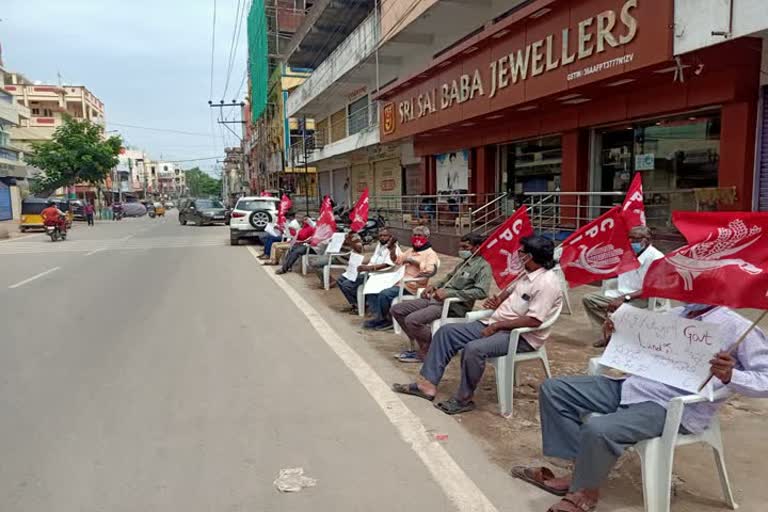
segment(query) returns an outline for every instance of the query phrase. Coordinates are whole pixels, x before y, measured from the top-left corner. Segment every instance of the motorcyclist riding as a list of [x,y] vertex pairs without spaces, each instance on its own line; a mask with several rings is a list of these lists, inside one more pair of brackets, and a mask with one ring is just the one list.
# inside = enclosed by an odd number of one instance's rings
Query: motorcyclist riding
[[40,213],[45,226],[57,226],[60,232],[64,234],[67,232],[67,223],[65,215],[56,205],[54,201],[47,201],[47,207]]

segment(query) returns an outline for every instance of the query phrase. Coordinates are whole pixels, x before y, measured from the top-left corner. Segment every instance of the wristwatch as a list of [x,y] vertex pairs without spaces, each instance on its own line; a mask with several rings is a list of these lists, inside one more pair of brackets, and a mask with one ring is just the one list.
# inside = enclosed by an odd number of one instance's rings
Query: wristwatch
[[631,302],[632,298],[630,294],[629,296],[628,294],[624,296],[624,302],[626,303]]

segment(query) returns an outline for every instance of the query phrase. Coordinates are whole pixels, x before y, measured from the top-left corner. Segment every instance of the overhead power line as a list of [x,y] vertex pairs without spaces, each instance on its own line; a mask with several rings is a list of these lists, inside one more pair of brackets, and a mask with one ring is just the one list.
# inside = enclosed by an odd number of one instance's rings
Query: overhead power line
[[191,136],[210,137],[210,134],[194,132],[190,132],[172,129],[164,128],[147,127],[143,126],[110,122],[107,124],[110,126],[114,126],[153,131],[173,133]]
[[210,76],[210,82],[209,99],[212,99],[213,95],[214,66],[215,56],[215,49],[216,27],[217,5],[217,0],[213,0],[213,19],[212,36],[211,53]]

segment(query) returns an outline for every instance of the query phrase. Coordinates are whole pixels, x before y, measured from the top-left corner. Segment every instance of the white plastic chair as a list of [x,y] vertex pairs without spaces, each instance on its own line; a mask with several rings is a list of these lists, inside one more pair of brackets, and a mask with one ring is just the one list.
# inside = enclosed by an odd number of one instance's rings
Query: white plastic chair
[[[680,429],[683,412],[686,405],[704,402],[708,399],[698,395],[674,397],[669,403],[662,436],[637,443],[633,448],[639,454],[641,462],[645,508],[645,512],[670,512],[670,507],[674,453],[676,447],[697,443],[706,443],[712,447],[715,461],[726,505],[734,511],[737,507],[727,473],[719,417],[714,415],[708,429],[698,434],[681,434]],[[590,359],[588,372],[592,375],[600,375],[605,369],[599,362],[599,358]],[[716,401],[726,399],[730,394],[727,389],[721,388],[713,395]]]
[[555,272],[558,277],[560,282],[563,300],[563,311],[567,314],[572,315],[573,310],[572,309],[569,294],[569,286],[562,269],[558,263],[552,270]]
[[[652,297],[648,299],[648,309],[649,311],[665,313],[672,309],[671,301],[669,299]],[[601,292],[604,296],[608,290],[618,290],[618,279],[614,278],[602,281]]]
[[351,253],[348,252],[344,253],[335,253],[325,254],[329,256],[328,264],[324,265],[322,270],[323,272],[323,286],[325,290],[330,290],[330,274],[332,269],[346,269],[347,265],[346,263],[340,263],[334,264],[332,259],[347,256]]
[[[423,281],[424,278],[406,278],[401,279],[399,283],[399,295],[392,302],[391,306],[394,306],[399,303],[420,298],[424,288],[418,288],[416,295],[405,295],[405,284],[409,282]],[[393,317],[394,334],[401,334],[402,330],[397,322]]]
[[[563,302],[555,312],[537,328],[521,328],[510,331],[509,346],[507,355],[497,358],[491,358],[487,360],[496,368],[496,377],[497,393],[501,416],[510,417],[513,411],[513,401],[514,385],[516,380],[515,363],[533,360],[540,360],[548,379],[552,377],[545,345],[531,352],[523,353],[516,353],[521,334],[537,331],[551,327],[559,317],[563,308]],[[464,319],[450,319],[450,323],[473,322],[488,318],[493,314],[494,310],[480,310],[467,312]]]

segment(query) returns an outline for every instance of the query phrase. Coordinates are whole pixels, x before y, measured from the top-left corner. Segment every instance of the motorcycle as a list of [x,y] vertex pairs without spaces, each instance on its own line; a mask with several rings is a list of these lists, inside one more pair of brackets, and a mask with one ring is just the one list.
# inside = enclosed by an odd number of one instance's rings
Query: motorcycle
[[59,225],[46,224],[45,228],[46,230],[46,234],[50,237],[52,242],[55,242],[59,240],[66,240],[67,234],[66,232],[60,229]]
[[388,221],[379,212],[375,218],[369,218],[364,227],[358,233],[362,239],[364,245],[368,245],[377,241],[378,242],[379,230],[385,227]]
[[117,211],[113,212],[113,217],[115,221],[119,221],[123,219],[124,213],[121,209],[120,211]]

